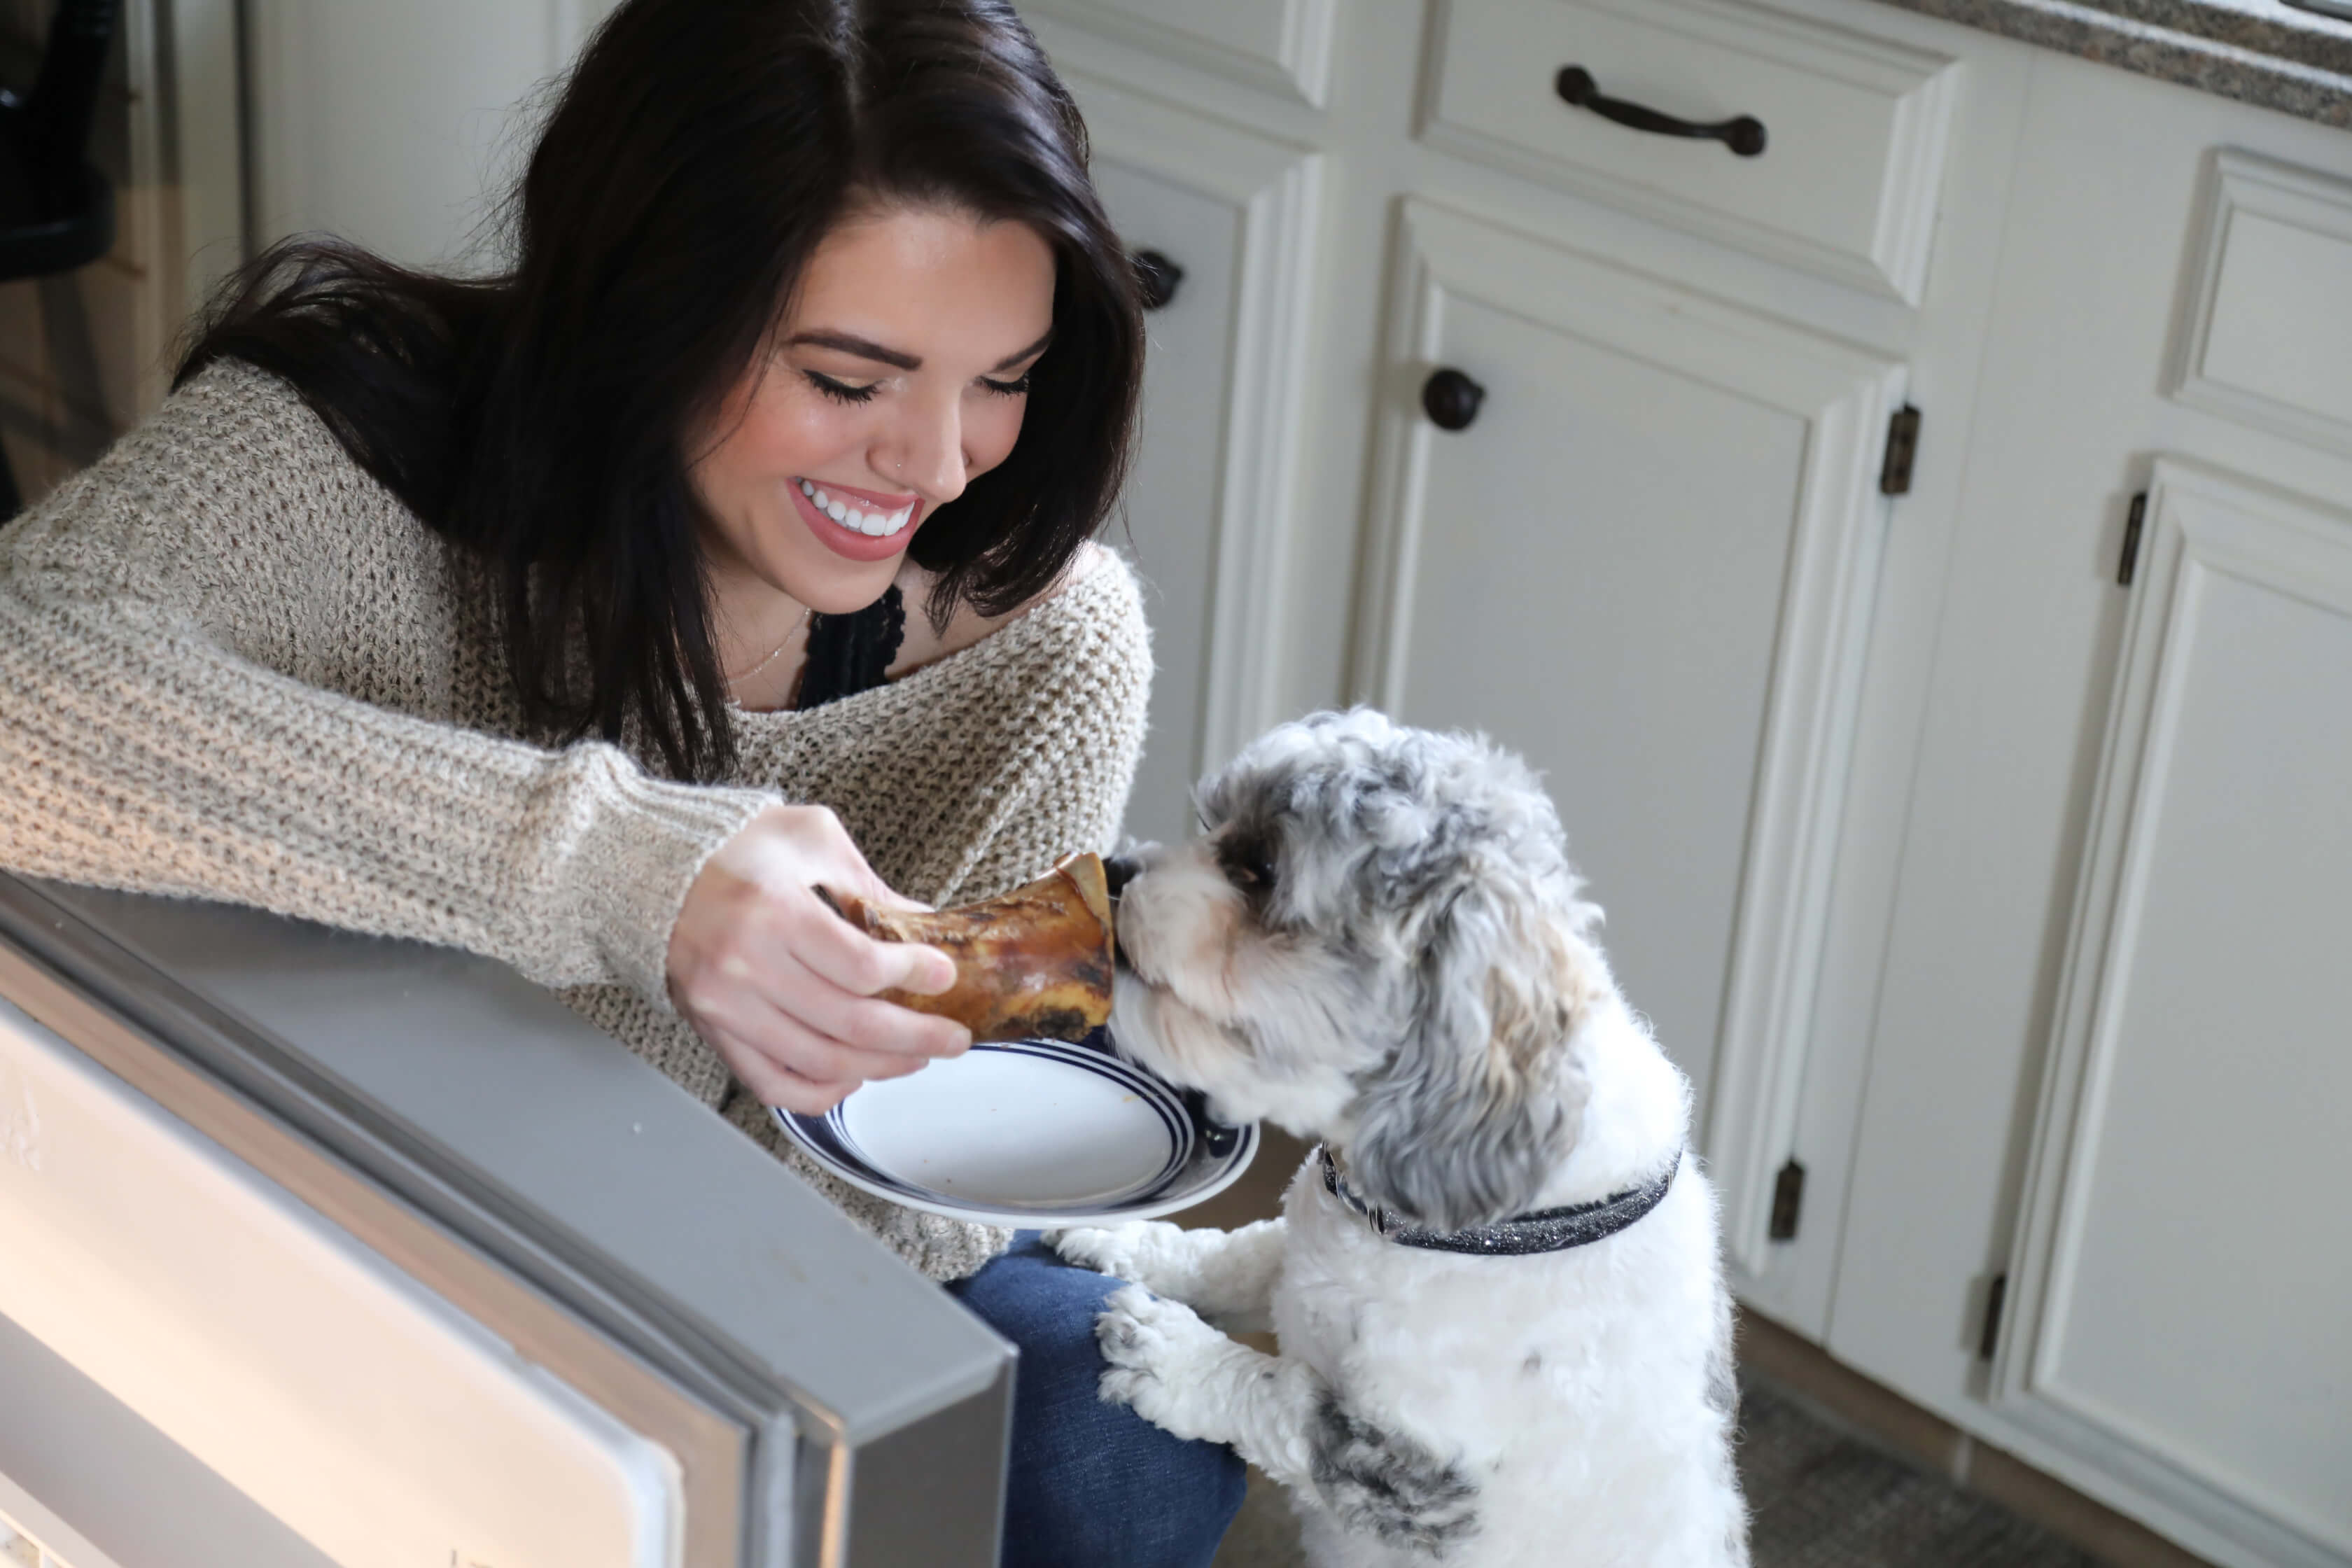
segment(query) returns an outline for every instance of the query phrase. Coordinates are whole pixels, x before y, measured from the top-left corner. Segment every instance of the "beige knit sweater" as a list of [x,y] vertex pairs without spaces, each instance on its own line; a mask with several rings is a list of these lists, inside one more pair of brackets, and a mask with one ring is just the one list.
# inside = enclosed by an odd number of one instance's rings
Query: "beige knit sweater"
[[982,642],[889,684],[804,713],[735,713],[742,760],[724,787],[668,783],[612,744],[530,745],[484,609],[479,572],[360,468],[288,385],[234,361],[209,367],[103,457],[0,533],[0,866],[44,877],[240,902],[356,930],[452,944],[511,963],[780,1156],[932,1278],[960,1279],[1003,1248],[1004,1232],[919,1214],[845,1188],[779,1143],[772,1120],[668,1005],[664,980],[668,935],[688,888],[708,855],[775,799],[832,805],[881,877],[909,896],[941,904],[988,896],[1043,873],[1066,852],[1109,847],[1140,749],[1151,663],[1135,580],[1115,555]]

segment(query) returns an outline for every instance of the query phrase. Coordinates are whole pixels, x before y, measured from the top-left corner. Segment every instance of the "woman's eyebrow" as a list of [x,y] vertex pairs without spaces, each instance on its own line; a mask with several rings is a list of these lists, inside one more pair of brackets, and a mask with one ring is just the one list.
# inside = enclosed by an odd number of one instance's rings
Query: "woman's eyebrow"
[[[908,371],[920,369],[922,359],[848,333],[822,329],[798,333],[786,341],[786,347],[808,345],[832,349]],[[1055,333],[1051,328],[1034,342],[1002,360],[991,368],[990,374],[999,374],[1042,353],[1050,342]]]
[[992,374],[1001,373],[1043,352],[1049,345],[1055,331],[1049,327],[1045,333],[1030,345],[1001,361],[992,368]]
[[855,335],[825,330],[800,332],[786,341],[786,347],[807,345],[826,347],[905,370],[918,370],[922,363],[919,357],[890,349]]

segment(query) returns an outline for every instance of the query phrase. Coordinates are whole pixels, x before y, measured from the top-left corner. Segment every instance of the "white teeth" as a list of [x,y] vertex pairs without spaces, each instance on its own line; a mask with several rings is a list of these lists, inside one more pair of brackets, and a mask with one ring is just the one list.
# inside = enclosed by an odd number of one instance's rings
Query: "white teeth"
[[796,481],[802,491],[818,510],[846,528],[870,537],[886,537],[902,531],[910,521],[914,508],[911,504],[896,511],[886,513],[878,510],[864,510],[850,505],[803,478]]

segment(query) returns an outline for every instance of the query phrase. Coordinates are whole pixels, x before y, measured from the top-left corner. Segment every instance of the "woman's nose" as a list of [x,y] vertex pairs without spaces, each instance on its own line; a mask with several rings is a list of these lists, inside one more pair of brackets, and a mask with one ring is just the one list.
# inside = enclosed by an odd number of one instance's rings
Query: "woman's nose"
[[898,434],[895,452],[877,455],[877,473],[920,493],[934,509],[960,497],[967,483],[970,467],[963,447],[959,410],[951,404],[937,413],[912,415]]

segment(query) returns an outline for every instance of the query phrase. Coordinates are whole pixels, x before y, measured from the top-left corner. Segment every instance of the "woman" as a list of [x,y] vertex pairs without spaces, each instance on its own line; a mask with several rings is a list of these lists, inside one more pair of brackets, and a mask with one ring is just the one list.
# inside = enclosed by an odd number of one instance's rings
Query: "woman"
[[1089,543],[1124,476],[1142,342],[1129,265],[1086,177],[1083,126],[1038,49],[1001,0],[629,0],[599,30],[551,110],[516,198],[513,267],[486,281],[415,275],[331,243],[284,246],[249,268],[196,336],[163,411],[6,532],[0,558],[0,860],[36,875],[239,900],[347,927],[457,944],[515,963],[759,1140],[1021,1345],[1006,1562],[1205,1563],[1240,1498],[1240,1464],[1224,1449],[1179,1442],[1096,1399],[1092,1317],[1111,1285],[986,1228],[911,1213],[846,1190],[779,1147],[767,1105],[810,1111],[969,1044],[961,1028],[878,1002],[881,988],[948,984],[944,954],[871,942],[824,910],[814,885],[945,903],[1000,891],[1114,834],[1139,747],[1150,662],[1134,583],[1120,562]]

